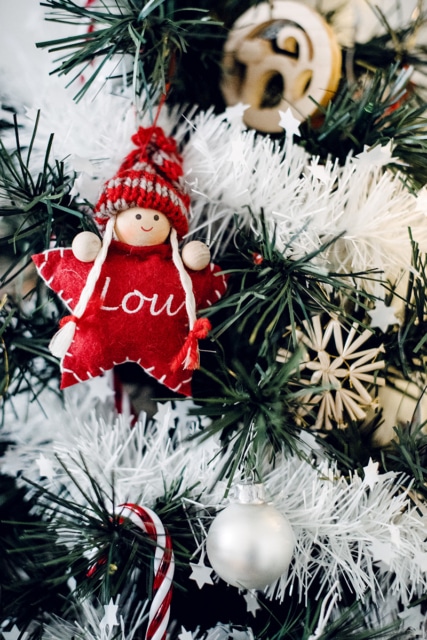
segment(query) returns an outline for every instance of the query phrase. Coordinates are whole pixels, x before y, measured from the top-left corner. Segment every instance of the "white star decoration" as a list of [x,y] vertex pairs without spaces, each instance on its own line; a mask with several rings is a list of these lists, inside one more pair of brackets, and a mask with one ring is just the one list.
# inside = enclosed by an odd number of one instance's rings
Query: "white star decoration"
[[1,631],[3,638],[4,636],[4,640],[18,640],[19,637],[21,639],[19,640],[24,640],[28,637],[28,633],[24,632],[21,637],[18,627],[15,624],[9,632],[3,630]]
[[370,547],[374,561],[381,563],[386,566],[390,568],[392,560],[396,557],[396,550],[394,546],[391,542],[381,542],[377,540],[371,543]]
[[377,301],[374,309],[368,311],[368,314],[371,318],[371,328],[379,327],[384,334],[390,325],[398,324],[398,320],[395,314],[396,312],[394,308],[385,304],[382,300]]
[[243,595],[245,602],[246,600],[247,608],[247,612],[252,614],[255,618],[256,616],[256,612],[261,609],[261,607],[259,603],[255,593],[252,591],[248,591]]
[[41,453],[39,457],[36,461],[39,468],[40,476],[45,477],[49,480],[51,480],[55,477],[56,473],[52,461],[47,458]]
[[[324,387],[322,390],[310,391],[301,400],[300,416],[305,416],[315,404],[319,404],[315,425],[315,428],[333,429],[334,424],[344,428],[349,420],[362,420],[366,415],[366,408],[374,401],[364,385],[368,384],[385,385],[384,379],[372,374],[383,368],[385,364],[383,360],[376,361],[377,356],[383,351],[383,347],[358,350],[373,334],[367,329],[360,333],[358,325],[354,323],[350,330],[344,329],[337,318],[332,318],[323,329],[320,316],[315,316],[310,327],[308,322],[303,322],[304,330],[298,333],[301,346],[305,348],[305,358],[300,367],[302,372],[312,372],[310,379],[304,381],[308,384]],[[280,349],[277,356],[278,361],[286,361],[287,351]],[[311,356],[310,351],[316,355]]]
[[386,145],[382,146],[378,145],[374,147],[369,147],[368,145],[364,145],[363,151],[355,157],[361,163],[368,165],[376,166],[380,167],[389,164],[392,160],[392,141],[389,141]]
[[181,628],[181,632],[178,636],[179,640],[193,640],[193,635],[191,631],[187,631],[182,625]]
[[309,168],[310,173],[318,180],[324,184],[327,184],[330,176],[330,172],[328,172],[325,166],[317,164],[312,162]]
[[190,579],[195,580],[200,590],[206,583],[212,585],[213,583],[211,576],[213,569],[204,565],[204,559],[202,556],[197,564],[190,562],[190,566],[192,570],[190,577]]
[[291,109],[289,107],[286,112],[279,110],[280,119],[279,124],[286,132],[287,136],[291,137],[295,135],[300,136],[299,126],[301,123],[293,114]]
[[244,126],[243,119],[244,112],[251,106],[240,102],[233,106],[227,107],[225,111],[225,115],[228,122],[232,125],[240,125]]
[[368,485],[371,490],[378,480],[379,472],[378,473],[379,463],[375,462],[370,457],[368,465],[363,468],[364,473],[364,477],[363,482]]
[[107,605],[104,605],[104,609],[105,611],[104,616],[100,622],[100,628],[104,629],[108,626],[110,632],[113,627],[118,625],[117,615],[118,605],[114,603],[112,597]]
[[112,372],[108,372],[105,374],[91,379],[84,382],[85,387],[87,391],[87,398],[90,400],[99,400],[103,402],[109,397],[114,397],[115,393],[113,387],[113,379]]
[[157,411],[153,417],[156,422],[160,425],[165,425],[174,426],[176,418],[181,419],[179,411],[173,407],[172,402],[168,401],[164,403],[158,402],[157,405]]
[[[426,622],[426,618],[425,614],[421,610],[421,605],[408,608],[404,611],[398,614],[398,617],[404,622],[405,626],[416,630],[420,630],[425,628]],[[420,638],[426,636],[419,636]]]

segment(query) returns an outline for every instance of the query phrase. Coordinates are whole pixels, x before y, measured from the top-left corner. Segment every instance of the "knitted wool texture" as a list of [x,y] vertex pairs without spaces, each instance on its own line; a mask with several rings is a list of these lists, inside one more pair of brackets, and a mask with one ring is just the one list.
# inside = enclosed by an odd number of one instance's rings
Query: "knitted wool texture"
[[176,142],[173,138],[166,136],[160,127],[152,127],[146,128],[140,127],[131,139],[136,146],[123,161],[116,175],[105,184],[95,207],[96,219],[101,228],[105,225],[108,218],[126,209],[133,207],[149,208],[163,213],[177,232],[179,239],[188,232],[188,215],[190,203],[190,198],[184,188],[182,180],[183,171],[182,164],[182,157],[178,152]]

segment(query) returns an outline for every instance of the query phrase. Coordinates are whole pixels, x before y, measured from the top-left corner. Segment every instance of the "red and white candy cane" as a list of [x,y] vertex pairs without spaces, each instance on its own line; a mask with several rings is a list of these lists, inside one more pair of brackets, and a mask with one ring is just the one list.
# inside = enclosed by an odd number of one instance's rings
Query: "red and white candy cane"
[[144,531],[156,544],[154,560],[154,570],[153,599],[150,607],[148,625],[146,633],[146,640],[165,640],[170,613],[170,606],[172,595],[172,586],[175,564],[171,538],[165,529],[159,517],[149,508],[130,503],[119,505],[117,512],[120,517],[129,519]]

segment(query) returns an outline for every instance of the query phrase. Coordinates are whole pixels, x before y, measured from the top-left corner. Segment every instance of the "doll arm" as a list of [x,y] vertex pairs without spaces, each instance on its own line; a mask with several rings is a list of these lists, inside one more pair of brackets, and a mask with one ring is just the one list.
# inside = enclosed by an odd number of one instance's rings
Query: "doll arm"
[[73,309],[77,303],[86,281],[92,264],[82,262],[75,258],[71,249],[60,248],[47,250],[40,254],[33,255],[32,259],[37,269],[38,273],[50,289],[56,293],[67,306],[69,309]]
[[76,235],[72,243],[72,251],[75,258],[82,262],[93,262],[101,249],[101,239],[96,234],[89,231],[84,231]]
[[217,265],[213,263],[209,263],[203,270],[190,272],[190,276],[192,280],[196,303],[197,310],[201,310],[215,304],[225,294],[227,287],[227,277],[221,273],[221,268]]
[[186,267],[194,271],[201,271],[209,264],[211,256],[210,251],[207,245],[200,241],[192,241],[183,246],[181,254],[182,260],[185,266]]

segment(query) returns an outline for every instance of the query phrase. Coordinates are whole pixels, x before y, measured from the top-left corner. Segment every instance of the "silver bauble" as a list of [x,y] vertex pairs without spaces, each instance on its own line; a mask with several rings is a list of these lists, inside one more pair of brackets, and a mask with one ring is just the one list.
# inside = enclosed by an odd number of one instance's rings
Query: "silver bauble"
[[209,530],[206,543],[207,554],[212,567],[219,576],[232,586],[249,589],[262,589],[276,580],[289,568],[295,544],[293,531],[287,519],[275,508],[264,501],[262,485],[238,485],[239,501],[228,506],[215,518]]

